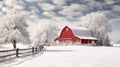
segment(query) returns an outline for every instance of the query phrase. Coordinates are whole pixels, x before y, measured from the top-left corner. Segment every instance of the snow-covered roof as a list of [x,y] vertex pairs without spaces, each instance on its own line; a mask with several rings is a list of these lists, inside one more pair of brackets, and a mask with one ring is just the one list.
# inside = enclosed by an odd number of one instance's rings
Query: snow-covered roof
[[98,39],[94,37],[90,37],[82,36],[76,36],[82,39],[89,39],[96,40]]
[[74,35],[82,39],[95,39],[96,40],[98,38],[93,37],[90,32],[86,27],[77,27],[69,26],[67,27],[71,28]]
[[68,26],[69,27],[72,29],[81,30],[89,30],[85,27],[80,27]]

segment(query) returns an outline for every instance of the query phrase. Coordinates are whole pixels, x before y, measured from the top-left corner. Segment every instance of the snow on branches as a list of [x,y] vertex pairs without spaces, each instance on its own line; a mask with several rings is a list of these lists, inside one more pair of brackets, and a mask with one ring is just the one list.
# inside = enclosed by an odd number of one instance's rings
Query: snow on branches
[[93,36],[97,38],[98,38],[98,45],[110,45],[109,42],[109,40],[108,33],[111,32],[111,27],[109,23],[108,24],[108,19],[104,14],[100,13],[96,13],[92,12],[94,13],[88,14],[85,16],[81,18],[81,26],[85,26],[86,27],[91,31],[92,35]]
[[[45,20],[38,23],[34,25],[33,25],[33,27],[32,27],[33,29],[32,30],[33,32],[30,31],[31,34],[31,41],[33,46],[41,45],[45,43],[52,43],[57,35],[58,28],[55,25],[53,25],[53,23],[50,23],[50,21]],[[34,28],[33,28],[34,27]]]
[[3,21],[5,22],[0,22],[1,23],[0,28],[0,35],[1,33],[0,38],[0,42],[1,44],[8,43],[13,43],[10,41],[15,40],[16,43],[22,43],[27,44],[25,43],[30,43],[29,36],[29,35],[26,29],[28,26],[26,23],[26,20],[24,15],[19,13],[13,12],[15,13],[9,14],[7,14],[7,15],[3,17]]

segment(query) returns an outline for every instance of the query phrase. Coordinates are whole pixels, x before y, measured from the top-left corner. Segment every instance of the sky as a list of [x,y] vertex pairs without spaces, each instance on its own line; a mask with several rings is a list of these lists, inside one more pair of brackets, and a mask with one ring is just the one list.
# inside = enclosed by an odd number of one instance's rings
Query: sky
[[0,15],[1,17],[5,15],[10,12],[15,11],[15,10],[23,13],[27,15],[29,20],[29,21],[38,23],[39,21],[44,19],[45,20],[49,20],[49,19],[57,22],[58,21],[62,23],[63,22],[67,22],[74,23],[82,21],[80,19],[80,18],[87,15],[88,14],[94,13],[95,11],[95,13],[99,12],[104,14],[109,20],[109,24],[110,23],[113,30],[112,31],[110,34],[111,41],[112,40],[116,41],[120,40],[120,34],[119,36],[120,30],[120,0],[0,0]]

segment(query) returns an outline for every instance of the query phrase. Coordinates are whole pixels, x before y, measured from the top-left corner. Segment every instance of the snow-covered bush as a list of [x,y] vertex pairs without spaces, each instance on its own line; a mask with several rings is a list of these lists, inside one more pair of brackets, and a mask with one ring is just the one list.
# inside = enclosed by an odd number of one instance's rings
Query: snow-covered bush
[[86,27],[91,31],[92,35],[93,36],[97,38],[98,38],[98,44],[96,45],[102,45],[109,46],[110,45],[109,40],[108,33],[111,32],[111,27],[109,23],[108,24],[108,19],[104,14],[97,12],[99,13],[94,13],[88,14],[85,16],[81,18],[81,26],[85,26]]
[[0,28],[0,42],[1,44],[8,43],[12,43],[15,47],[16,43],[21,43],[26,44],[30,43],[29,36],[29,35],[26,29],[28,26],[26,23],[25,15],[15,12],[13,13],[8,13],[5,17],[4,15],[3,21],[5,22],[0,22],[1,23]]

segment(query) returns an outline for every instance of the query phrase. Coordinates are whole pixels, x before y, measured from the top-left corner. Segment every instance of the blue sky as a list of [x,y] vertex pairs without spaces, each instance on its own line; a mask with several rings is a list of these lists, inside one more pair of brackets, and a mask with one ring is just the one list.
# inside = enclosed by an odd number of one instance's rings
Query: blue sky
[[114,40],[120,40],[120,35],[117,33],[120,33],[120,0],[0,0],[0,15],[3,16],[7,14],[8,12],[16,10],[24,13],[30,17],[28,18],[34,22],[38,22],[38,19],[51,19],[55,20],[58,19],[63,21],[61,22],[71,22],[76,23],[74,22],[78,22],[82,21],[80,19],[80,17],[86,16],[84,15],[90,14],[94,12],[100,12],[104,14],[108,18],[110,23],[112,26],[113,32],[110,33],[110,38]]

